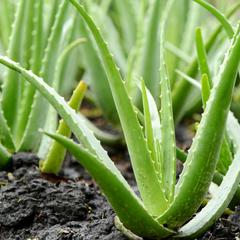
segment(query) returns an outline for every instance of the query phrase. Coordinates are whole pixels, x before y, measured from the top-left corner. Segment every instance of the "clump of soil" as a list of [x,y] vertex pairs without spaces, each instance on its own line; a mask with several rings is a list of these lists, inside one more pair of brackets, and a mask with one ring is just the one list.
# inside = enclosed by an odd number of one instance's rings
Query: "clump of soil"
[[[61,177],[57,177],[48,175],[41,175],[38,170],[38,160],[33,154],[27,154],[21,153],[14,156],[11,166],[5,171],[0,172],[0,240],[95,240],[99,239],[104,240],[127,240],[114,226],[113,221],[115,214],[89,175],[82,169],[78,163],[67,160],[63,171]],[[222,217],[212,228],[199,239],[203,240],[212,239],[235,239],[239,237],[240,227],[240,209],[236,209],[238,210],[231,216]],[[119,166],[124,175],[137,192],[130,166],[127,161],[120,161]]]
[[32,155],[26,154],[19,154],[14,156],[13,165],[6,171],[0,172],[0,182],[1,186],[0,191],[0,240],[21,240],[25,239],[52,240],[81,240],[79,239],[88,240],[99,239],[110,240],[110,239],[123,240],[127,239],[121,233],[117,231],[113,223],[114,214],[104,197],[100,194],[99,190],[90,182],[87,184],[81,177],[81,171],[77,179],[49,177],[41,176],[37,168],[38,159]]

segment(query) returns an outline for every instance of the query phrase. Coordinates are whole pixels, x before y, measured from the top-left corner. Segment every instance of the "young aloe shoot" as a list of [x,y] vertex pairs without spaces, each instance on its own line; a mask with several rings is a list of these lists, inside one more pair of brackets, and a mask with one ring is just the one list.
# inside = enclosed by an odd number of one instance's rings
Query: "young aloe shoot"
[[[49,173],[58,174],[61,169],[64,158],[65,158],[66,150],[62,145],[55,141],[53,141],[50,148],[45,160],[40,161],[40,170],[45,173]],[[84,94],[87,88],[87,85],[82,81],[80,81],[80,82],[74,91],[68,103],[70,107],[76,111],[79,109],[84,96]],[[67,125],[63,120],[60,120],[58,128],[56,132],[58,134],[68,137],[70,137],[71,133],[71,131]]]

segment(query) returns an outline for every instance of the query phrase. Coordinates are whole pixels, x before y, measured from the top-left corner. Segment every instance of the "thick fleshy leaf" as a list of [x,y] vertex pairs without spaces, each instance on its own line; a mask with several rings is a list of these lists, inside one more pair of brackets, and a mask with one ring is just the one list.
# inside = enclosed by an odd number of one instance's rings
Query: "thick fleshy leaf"
[[15,146],[13,140],[11,132],[7,124],[7,122],[5,118],[4,119],[4,114],[2,110],[1,105],[0,106],[0,142],[7,148],[13,150],[15,150]]
[[202,209],[192,220],[182,227],[179,231],[178,237],[184,238],[189,237],[193,238],[198,236],[209,228],[223,213],[229,204],[232,198],[235,193],[240,181],[240,148],[239,150],[240,142],[240,136],[235,133],[240,131],[240,126],[234,116],[230,113],[228,118],[228,122],[227,129],[230,136],[231,136],[235,146],[237,146],[235,150],[236,152],[234,159],[227,173],[224,177],[222,182],[212,197],[212,199],[208,202],[207,206]]
[[77,144],[63,136],[55,134],[47,134],[51,137],[66,147],[77,159],[89,172],[94,178],[100,187],[110,203],[116,212],[121,221],[127,229],[140,236],[154,239],[161,238],[171,235],[173,233],[160,225],[153,219],[145,209],[142,204],[133,192],[127,187],[123,183],[121,178],[116,175],[94,155]]
[[[3,84],[2,91],[2,97],[1,101],[2,107],[3,112],[8,125],[12,132],[14,131],[15,123],[17,116],[17,112],[21,95],[21,82],[17,73],[9,70],[7,70],[6,77]],[[21,59],[22,47],[24,34],[21,27],[24,22],[24,15],[26,7],[27,2],[23,0],[18,1],[18,5],[13,25],[7,53],[8,56],[14,60],[19,62]]]
[[[36,88],[40,91],[43,96],[47,99],[58,112],[81,142],[82,146],[76,144],[62,136],[50,134],[49,135],[64,144],[66,148],[67,148],[80,159],[82,163],[96,179],[96,180],[106,194],[110,202],[120,217],[125,226],[137,234],[150,238],[165,237],[174,233],[157,223],[149,213],[133,191],[109,157],[105,151],[101,146],[99,141],[95,138],[92,132],[86,126],[83,118],[67,105],[63,98],[58,95],[54,89],[49,86],[40,78],[33,74],[33,73],[22,68],[15,62],[6,57],[0,57],[0,63],[18,72]],[[102,177],[104,172],[104,178]]]
[[225,16],[214,7],[210,4],[203,0],[193,0],[196,2],[201,5],[201,6],[205,8],[217,18],[222,25],[226,31],[230,39],[231,38],[232,38],[234,34],[234,31],[231,25]]
[[112,56],[109,51],[107,44],[104,41],[99,31],[91,18],[80,4],[75,0],[68,0],[74,5],[85,21],[92,33],[97,43],[108,78],[109,83],[113,96],[125,137],[136,179],[144,204],[148,210],[153,215],[158,215],[167,208],[167,203],[157,175],[154,170],[154,164],[151,159],[143,133],[133,106],[125,88],[122,78],[118,69],[115,64]]
[[179,226],[188,220],[197,210],[199,208],[211,182],[215,171],[225,130],[224,126],[226,122],[237,74],[239,63],[240,39],[239,28],[233,39],[227,55],[226,55],[224,63],[218,76],[219,80],[215,87],[213,88],[203,116],[199,126],[182,173],[179,180],[175,197],[171,207],[158,219],[162,223],[167,223],[168,226],[175,227]]
[[[175,123],[178,123],[187,112],[193,105],[191,102],[191,107],[187,106],[189,101],[189,96],[190,96],[193,89],[191,85],[183,79],[180,79],[175,85],[173,91],[172,96],[173,94],[173,104]],[[213,32],[208,39],[205,45],[206,52],[208,53],[214,46],[223,27],[221,24],[220,26],[216,27]],[[189,66],[188,66],[186,71],[188,75],[194,78],[195,78],[198,72],[198,65],[197,58],[195,58]],[[236,3],[226,14],[227,18],[231,17],[235,12],[239,9],[240,5],[239,3]],[[199,96],[196,100],[197,104],[201,101],[201,97],[199,94]],[[194,102],[192,98],[191,97],[191,101]],[[197,94],[196,92],[195,95]]]
[[161,105],[160,115],[161,121],[161,133],[162,137],[161,142],[162,158],[163,156],[162,165],[162,169],[163,183],[167,199],[168,199],[171,203],[174,197],[176,178],[176,148],[175,139],[174,124],[172,106],[171,85],[165,61],[165,51],[164,47],[166,26],[167,19],[170,12],[172,6],[175,0],[169,0],[166,4],[162,17],[160,27],[160,77],[161,97],[160,95]]
[[6,166],[9,162],[11,158],[11,155],[10,154],[4,146],[0,144],[0,170]]
[[[51,33],[49,37],[48,42],[43,59],[41,67],[40,74],[48,84],[52,85],[54,77],[54,71],[53,70],[57,61],[57,60],[62,42],[61,39],[62,32],[61,31],[65,18],[67,14],[67,6],[68,6],[67,2],[63,0],[59,2],[58,12],[55,18],[54,24],[51,30]],[[48,112],[49,106],[46,100],[42,98],[41,94],[39,92],[35,92],[30,111],[29,117],[24,134],[22,140],[20,144],[20,149],[23,150],[35,149],[38,147],[41,138],[38,132],[39,127],[43,127],[46,120],[46,115]],[[41,115],[38,113],[41,112]]]

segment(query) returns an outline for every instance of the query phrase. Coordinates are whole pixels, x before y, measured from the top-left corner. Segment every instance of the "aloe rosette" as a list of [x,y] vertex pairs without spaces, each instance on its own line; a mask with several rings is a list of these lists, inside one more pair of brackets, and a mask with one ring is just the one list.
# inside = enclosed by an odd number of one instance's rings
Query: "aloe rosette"
[[[240,139],[236,133],[240,128],[237,122],[229,110],[239,65],[240,39],[239,27],[235,32],[217,78],[218,80],[214,85],[207,100],[204,112],[178,182],[176,184],[176,146],[174,136],[174,126],[172,108],[170,82],[165,61],[164,44],[166,19],[174,1],[168,1],[161,21],[160,38],[160,69],[161,111],[159,112],[151,94],[142,80],[141,88],[143,105],[143,124],[140,124],[136,109],[129,96],[125,84],[106,43],[94,22],[82,5],[75,0],[68,0],[75,7],[84,20],[96,42],[104,67],[126,141],[141,198],[137,196],[117,169],[100,143],[85,123],[85,119],[71,108],[61,96],[41,78],[32,72],[27,70],[16,62],[6,57],[0,57],[0,63],[17,72],[40,92],[57,111],[64,121],[79,140],[80,144],[75,143],[71,140],[61,135],[52,133],[45,133],[68,149],[89,172],[97,182],[125,228],[131,231],[136,235],[150,239],[160,239],[172,236],[177,237],[187,237],[192,238],[202,233],[222,214],[230,202],[238,186],[240,179],[240,170],[239,153]],[[227,123],[227,133],[234,147],[234,157],[226,174],[214,195],[207,205],[193,217],[200,207],[212,181],[218,162],[225,133],[226,121]]]

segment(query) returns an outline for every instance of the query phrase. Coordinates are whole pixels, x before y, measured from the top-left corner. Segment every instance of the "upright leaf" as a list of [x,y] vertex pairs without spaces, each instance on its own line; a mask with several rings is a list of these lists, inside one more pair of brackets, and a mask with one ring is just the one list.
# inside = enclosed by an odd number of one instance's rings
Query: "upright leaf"
[[[2,93],[2,108],[9,127],[13,131],[14,126],[17,115],[18,108],[21,95],[21,83],[18,74],[15,72],[8,70],[4,81]],[[13,25],[7,53],[9,57],[17,61],[20,61],[22,49],[23,37],[23,33],[21,27],[24,21],[24,14],[27,2],[25,0],[19,0],[18,5]]]
[[165,62],[165,52],[164,48],[165,34],[165,30],[167,18],[173,4],[175,0],[170,0],[166,5],[164,12],[162,16],[160,30],[160,77],[161,95],[160,100],[161,98],[161,109],[160,113],[161,121],[161,133],[162,137],[161,140],[161,145],[163,160],[162,172],[164,189],[165,189],[167,199],[172,202],[174,196],[176,177],[176,149],[175,140],[174,125],[172,107],[171,89],[171,85],[169,77],[167,72],[167,68]]
[[197,210],[201,204],[201,202],[205,195],[211,182],[218,160],[225,129],[224,127],[226,122],[235,83],[239,63],[240,39],[239,28],[232,42],[218,77],[219,81],[212,91],[200,124],[189,153],[177,186],[177,191],[173,202],[169,209],[158,219],[162,223],[167,223],[168,226],[175,227],[179,226],[188,220]]

